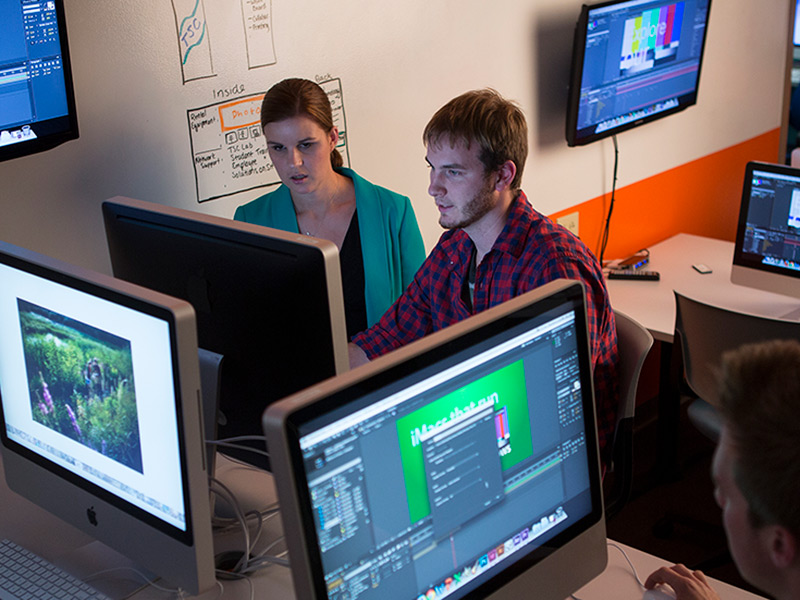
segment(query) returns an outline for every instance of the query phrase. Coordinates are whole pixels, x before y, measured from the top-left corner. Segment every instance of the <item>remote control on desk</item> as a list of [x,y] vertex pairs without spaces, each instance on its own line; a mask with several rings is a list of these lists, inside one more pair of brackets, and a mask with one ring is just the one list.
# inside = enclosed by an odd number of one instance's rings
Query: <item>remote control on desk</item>
[[607,278],[610,279],[644,281],[658,281],[660,278],[660,274],[658,271],[638,270],[633,270],[627,269],[625,270],[612,270],[608,272]]

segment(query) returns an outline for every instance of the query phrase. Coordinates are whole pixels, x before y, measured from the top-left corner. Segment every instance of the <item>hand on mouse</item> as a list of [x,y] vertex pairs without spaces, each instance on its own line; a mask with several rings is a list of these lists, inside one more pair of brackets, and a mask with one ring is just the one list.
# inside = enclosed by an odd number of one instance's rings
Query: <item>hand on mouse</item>
[[680,563],[671,567],[662,567],[650,575],[645,582],[645,587],[649,590],[660,584],[667,584],[673,588],[677,600],[719,600],[717,593],[712,589],[705,576],[701,571],[692,571]]

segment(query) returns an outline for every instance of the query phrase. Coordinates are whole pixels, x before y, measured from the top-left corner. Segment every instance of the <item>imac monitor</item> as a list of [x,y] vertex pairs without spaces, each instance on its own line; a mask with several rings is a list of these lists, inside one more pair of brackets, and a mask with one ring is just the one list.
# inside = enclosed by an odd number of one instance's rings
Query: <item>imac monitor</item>
[[0,5],[0,22],[4,31],[0,40],[0,161],[43,151],[78,137],[78,127],[68,46],[63,0],[4,0]]
[[750,161],[746,167],[734,252],[731,279],[733,283],[794,297],[800,299],[800,170],[788,166]]
[[264,414],[264,428],[273,456],[273,466],[297,597],[337,600],[534,597],[547,600],[561,600],[605,569],[607,557],[590,358],[583,287],[580,282],[560,280],[518,297],[270,406]]
[[188,303],[65,264],[0,241],[0,437],[4,471],[9,488],[168,581],[194,594],[215,584],[207,474],[204,463],[202,421],[199,411],[198,353],[193,309]]
[[[219,438],[257,434],[262,440],[252,443],[257,449],[264,450],[261,416],[267,404],[348,369],[347,342],[338,252],[332,242],[119,196],[103,203],[103,213],[114,276],[191,302],[196,311],[199,347],[223,355],[221,376]],[[257,453],[225,450],[253,464],[268,468],[269,462]]]
[[569,146],[583,145],[680,111],[696,103],[711,0],[613,0],[583,6],[575,31],[567,111],[566,138]]

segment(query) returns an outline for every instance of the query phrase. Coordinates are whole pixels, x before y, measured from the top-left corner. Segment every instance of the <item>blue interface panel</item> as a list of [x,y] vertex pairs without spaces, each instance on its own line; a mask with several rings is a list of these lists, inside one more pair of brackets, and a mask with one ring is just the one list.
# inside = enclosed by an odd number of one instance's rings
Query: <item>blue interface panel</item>
[[0,3],[0,20],[3,24],[3,34],[0,38],[0,147],[36,141],[37,150],[43,149],[42,144],[52,146],[78,136],[65,35],[62,7],[54,0],[12,0]]
[[574,59],[571,105],[573,123],[568,123],[568,140],[573,144],[583,144],[624,130],[644,122],[679,111],[696,102],[696,98],[710,6],[710,0],[618,0],[586,7],[578,26],[576,55]]

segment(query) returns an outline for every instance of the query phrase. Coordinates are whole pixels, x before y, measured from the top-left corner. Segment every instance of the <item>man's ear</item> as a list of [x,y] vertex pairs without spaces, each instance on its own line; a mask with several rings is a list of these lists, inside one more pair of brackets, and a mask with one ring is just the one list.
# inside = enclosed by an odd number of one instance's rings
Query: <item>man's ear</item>
[[507,160],[495,171],[495,191],[503,191],[510,188],[517,172],[516,164],[511,160]]
[[782,569],[790,567],[798,558],[798,539],[786,528],[780,525],[765,525],[762,530],[762,535],[766,535],[766,547],[771,561],[775,567]]

